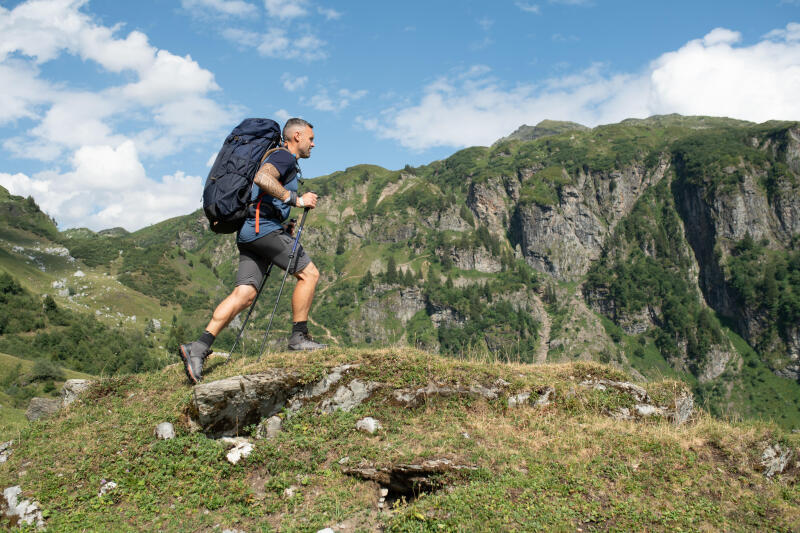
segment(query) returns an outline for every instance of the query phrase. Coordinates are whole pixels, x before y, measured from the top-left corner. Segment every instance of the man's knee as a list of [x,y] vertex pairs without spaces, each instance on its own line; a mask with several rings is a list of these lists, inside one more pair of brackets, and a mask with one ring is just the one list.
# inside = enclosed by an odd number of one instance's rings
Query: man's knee
[[240,307],[246,307],[251,306],[258,291],[253,285],[246,284],[236,286],[232,294],[239,306]]
[[295,277],[299,280],[307,281],[315,284],[319,281],[320,274],[313,262],[310,262],[303,270],[295,274]]

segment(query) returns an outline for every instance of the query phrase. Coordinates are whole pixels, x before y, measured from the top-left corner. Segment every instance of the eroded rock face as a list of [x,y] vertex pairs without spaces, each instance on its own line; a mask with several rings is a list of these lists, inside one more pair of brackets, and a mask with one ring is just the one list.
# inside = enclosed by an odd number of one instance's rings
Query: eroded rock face
[[478,466],[466,464],[458,464],[448,459],[429,459],[416,464],[400,464],[380,467],[372,464],[363,464],[357,467],[343,467],[342,472],[348,475],[352,475],[367,480],[375,481],[395,495],[418,495],[422,492],[429,492],[443,487],[439,475],[447,473],[468,470],[476,470]]
[[93,382],[91,380],[79,379],[70,379],[65,382],[61,391],[61,398],[62,406],[66,407],[75,401],[79,396],[87,391]]
[[773,477],[774,475],[783,473],[789,464],[793,456],[792,450],[779,444],[766,447],[762,454],[760,463],[763,469],[764,475],[769,478]]
[[[662,158],[655,168],[647,169],[644,165],[638,164],[609,172],[580,172],[575,176],[570,176],[564,171],[564,179],[570,183],[560,188],[558,203],[554,205],[525,204],[516,206],[511,217],[511,232],[513,244],[519,244],[525,261],[537,270],[550,274],[560,280],[569,281],[576,280],[585,274],[593,261],[599,258],[604,243],[618,222],[631,211],[635,203],[646,188],[659,182],[664,176],[669,166],[668,159]],[[522,182],[537,173],[521,170]]]
[[413,408],[424,404],[427,399],[438,397],[453,397],[458,396],[476,398],[483,398],[489,400],[497,399],[500,392],[500,387],[495,387],[491,388],[480,385],[472,385],[468,386],[456,385],[440,385],[433,383],[429,383],[426,387],[414,389],[398,389],[392,392],[392,398],[395,403],[407,408]]
[[57,413],[61,407],[61,400],[59,399],[34,397],[31,400],[25,414],[29,421],[34,421],[50,417]]
[[[256,374],[228,378],[195,386],[192,406],[189,415],[204,433],[214,438],[236,436],[242,433],[245,426],[260,424],[263,419],[270,419],[286,408],[290,413],[295,412],[308,402],[316,402],[333,388],[354,365],[344,365],[332,369],[316,382],[304,384],[297,373],[280,369],[272,369]],[[365,400],[380,385],[372,382],[364,383],[355,379],[345,386],[340,386],[332,397],[322,401],[318,408],[322,412],[331,412],[338,409],[349,410]]]
[[262,373],[245,376],[238,376],[207,383],[202,383],[194,387],[193,404],[194,412],[192,418],[202,427],[204,432],[212,437],[231,436],[241,434],[245,426],[257,424],[264,418],[268,418],[280,412],[291,398],[302,391],[297,373],[276,369],[271,369]]
[[474,270],[486,273],[496,273],[502,271],[502,265],[500,259],[491,255],[489,251],[484,248],[479,246],[479,247],[467,249],[460,249],[452,248],[448,253],[455,266],[463,270]]
[[637,385],[627,382],[620,382],[604,379],[590,379],[580,383],[581,387],[599,390],[614,389],[630,396],[635,402],[633,408],[621,407],[608,413],[613,418],[619,420],[632,420],[659,417],[669,420],[676,425],[681,425],[689,421],[693,412],[693,395],[687,390],[680,391],[671,401],[670,405],[656,405],[645,389]]

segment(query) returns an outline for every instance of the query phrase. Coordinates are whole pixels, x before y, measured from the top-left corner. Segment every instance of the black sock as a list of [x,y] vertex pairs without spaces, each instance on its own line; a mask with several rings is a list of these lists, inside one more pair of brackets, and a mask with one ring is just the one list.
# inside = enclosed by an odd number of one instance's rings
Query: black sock
[[197,342],[198,342],[206,346],[207,349],[211,347],[215,339],[214,335],[206,330],[199,338]]
[[293,324],[292,333],[299,332],[304,334],[308,334],[307,321],[302,321],[300,322],[294,322]]

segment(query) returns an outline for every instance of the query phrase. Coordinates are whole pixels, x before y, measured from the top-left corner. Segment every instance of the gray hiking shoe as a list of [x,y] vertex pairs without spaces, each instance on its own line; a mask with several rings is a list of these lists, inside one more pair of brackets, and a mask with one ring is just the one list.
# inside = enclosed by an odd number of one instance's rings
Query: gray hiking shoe
[[288,342],[288,349],[295,351],[310,351],[327,348],[327,344],[318,343],[314,341],[309,334],[300,332],[293,332]]
[[197,384],[202,378],[202,370],[205,359],[210,355],[211,351],[210,349],[203,350],[204,345],[196,342],[180,345],[179,350],[179,354],[184,364],[184,369],[187,376],[192,383]]

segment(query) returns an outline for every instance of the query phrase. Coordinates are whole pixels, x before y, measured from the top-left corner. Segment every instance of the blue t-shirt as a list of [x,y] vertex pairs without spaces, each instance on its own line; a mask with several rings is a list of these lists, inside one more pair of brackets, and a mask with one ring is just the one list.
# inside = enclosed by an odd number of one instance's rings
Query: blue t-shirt
[[[250,215],[245,221],[238,234],[238,242],[250,242],[282,228],[281,224],[287,219],[291,210],[291,206],[277,198],[264,194],[261,203],[259,221],[259,233],[255,232],[255,213],[258,196],[263,192],[257,185],[253,184],[250,200],[254,202],[250,210]],[[280,181],[288,191],[298,192],[298,179],[303,178],[295,155],[284,149],[279,149],[272,153],[264,162],[272,164],[280,174]]]

